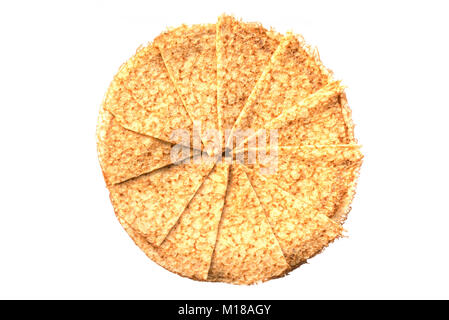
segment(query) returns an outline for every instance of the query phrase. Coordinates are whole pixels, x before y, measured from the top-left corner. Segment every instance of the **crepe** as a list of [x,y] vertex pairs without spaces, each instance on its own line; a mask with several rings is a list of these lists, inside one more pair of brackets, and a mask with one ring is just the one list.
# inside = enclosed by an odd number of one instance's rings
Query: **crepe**
[[266,217],[245,173],[241,167],[234,165],[231,170],[229,183],[223,212],[209,274],[208,280],[228,282],[238,284],[250,284],[281,276],[289,269],[281,249],[270,227]]
[[350,209],[350,203],[354,195],[358,175],[363,157],[360,151],[360,147],[356,145],[340,145],[336,146],[314,146],[292,147],[281,147],[276,150],[257,150],[259,160],[252,164],[247,164],[247,167],[257,173],[261,174],[270,182],[279,186],[284,190],[288,192],[312,209],[333,219],[340,222],[344,221]]
[[269,62],[271,57],[278,45],[282,36],[274,31],[266,29],[258,23],[245,23],[227,15],[223,15],[218,18],[217,27],[217,83],[218,87],[217,96],[217,105],[221,131],[231,130],[245,103],[262,72]]
[[198,152],[182,146],[172,149],[173,145],[169,143],[147,136],[136,133],[121,126],[112,114],[102,108],[100,112],[97,133],[98,140],[97,144],[98,148],[98,154],[104,177],[106,184],[116,184],[152,171],[170,164],[176,161],[191,157],[198,154]]
[[268,122],[280,115],[283,111],[295,105],[300,101],[321,88],[329,82],[331,78],[331,72],[322,65],[317,52],[311,49],[303,43],[302,39],[293,34],[287,34],[282,40],[272,57],[269,64],[262,74],[246,103],[234,126],[231,136],[227,143],[228,148],[232,148],[237,130],[251,129],[256,131],[264,126]]
[[214,165],[213,160],[205,161],[198,163],[190,158],[187,163],[175,164],[165,167],[139,177],[109,187],[110,197],[116,211],[116,214],[140,234],[144,235],[149,242],[155,246],[159,246],[177,221]]
[[252,170],[247,170],[248,176],[267,217],[271,227],[280,245],[288,263],[292,267],[300,265],[316,254],[341,235],[343,229],[340,225],[330,219],[319,211],[314,207],[308,206],[308,202],[304,201],[300,198],[296,198],[273,183],[268,181],[264,176]]
[[219,129],[217,110],[217,79],[216,36],[216,28],[214,23],[206,25],[182,26],[168,31],[162,34],[155,39],[154,43],[159,48],[168,71],[183,101],[185,108],[193,121],[201,125],[201,138],[209,154],[214,154],[220,151],[221,136]]
[[172,143],[180,142],[175,134],[176,130],[192,131],[193,125],[185,110],[166,69],[158,49],[151,44],[145,47],[139,48],[135,55],[122,66],[112,82],[106,95],[104,103],[104,108],[113,114],[121,125],[127,129]]

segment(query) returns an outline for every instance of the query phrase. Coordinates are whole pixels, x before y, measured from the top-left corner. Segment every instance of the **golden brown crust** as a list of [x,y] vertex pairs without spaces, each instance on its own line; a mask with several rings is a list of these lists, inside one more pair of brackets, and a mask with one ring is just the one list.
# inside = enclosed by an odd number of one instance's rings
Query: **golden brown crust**
[[205,134],[205,130],[219,130],[217,110],[217,71],[216,48],[216,29],[215,24],[203,25],[184,26],[169,30],[156,38],[154,44],[159,48],[168,71],[181,97],[185,107],[192,121],[197,121],[201,124],[202,134],[202,139],[209,152],[214,145],[214,136],[210,137]]
[[342,105],[342,96],[344,96],[344,88],[337,82],[331,82],[326,86],[304,99],[297,105],[286,110],[279,116],[266,124],[265,128],[268,130],[276,129],[278,133],[278,144],[282,146],[317,145],[323,145],[346,144],[355,143],[352,123],[348,121],[347,112],[347,108]]
[[328,218],[325,214],[327,212],[320,212],[303,200],[295,197],[267,179],[255,170],[246,169],[246,172],[267,216],[271,227],[282,249],[287,261],[292,268],[303,263],[327,246],[337,238],[340,237],[343,230],[341,226]]
[[225,164],[217,164],[202,185],[191,201],[178,222],[158,249],[158,253],[162,256],[164,260],[172,269],[189,277],[206,281],[217,236],[219,223],[223,209],[224,202],[228,178],[229,165]]
[[181,147],[177,149],[178,151],[177,155],[171,155],[172,149],[172,144],[147,136],[133,132],[121,126],[111,113],[101,107],[97,128],[97,149],[101,167],[107,185],[119,183],[163,167],[172,163],[172,156],[175,160],[192,156],[198,152],[185,147]]
[[262,74],[246,103],[234,126],[234,130],[240,129],[241,130],[250,129],[257,130],[263,127],[264,124],[279,116],[285,110],[297,104],[298,102],[327,84],[331,79],[331,72],[323,67],[317,52],[310,49],[297,35],[291,34],[287,34],[283,39],[271,58],[269,65]]
[[113,114],[121,125],[129,130],[174,143],[178,142],[171,134],[178,129],[192,130],[192,123],[187,114],[166,69],[158,49],[150,43],[147,47],[139,48],[136,54],[122,66],[112,82],[105,98],[104,107]]
[[[139,49],[133,57],[121,67],[111,84],[100,112],[97,134],[99,159],[117,218],[132,239],[148,257],[171,272],[199,281],[219,281],[235,284],[252,284],[283,276],[321,251],[342,234],[342,226],[350,207],[363,157],[356,142],[351,114],[343,87],[321,63],[318,53],[305,44],[299,36],[290,34],[283,36],[256,23],[245,23],[223,14],[216,24],[184,26],[168,30],[155,39],[154,43]],[[203,155],[206,162],[200,161],[201,153],[176,145],[178,151],[194,157],[195,161],[171,162],[171,154],[178,137],[172,135],[175,130],[186,129],[190,134],[195,130],[194,121],[201,123],[201,138],[209,155],[220,150],[210,150],[222,136],[224,129],[277,129],[279,149],[269,145],[251,151],[256,153],[255,163],[250,163],[245,143],[233,150],[236,160],[217,162],[218,158]],[[209,136],[206,130],[221,129],[219,136]],[[262,137],[255,133],[249,142]]]
[[289,268],[281,249],[275,237],[258,200],[243,169],[237,165],[233,165],[231,169],[230,178],[215,248],[208,277],[208,281],[219,281],[237,284],[251,284],[283,275]]
[[339,100],[342,110],[342,114],[344,119],[344,123],[347,129],[348,139],[350,141],[355,144],[357,143],[354,132],[354,124],[352,118],[352,113],[348,103],[346,93],[343,92],[340,96],[340,102]]
[[269,145],[269,136],[273,130],[277,136],[276,143],[281,146],[322,145],[349,144],[355,144],[353,125],[351,119],[344,92],[344,88],[339,81],[333,81],[314,93],[309,95],[295,105],[283,111],[279,116],[264,124],[262,128],[249,137],[244,140],[236,146],[237,151],[256,143],[256,140],[259,144],[265,138],[265,143]]
[[193,197],[205,178],[213,167],[213,162],[196,163],[192,160],[187,163],[174,164],[154,171],[148,174],[115,185],[109,186],[110,197],[117,214],[128,224],[139,233],[145,236],[150,243],[155,246],[159,246],[165,238]]
[[122,220],[121,222],[127,231],[141,249],[152,259],[165,268],[170,271],[192,279],[206,281],[212,256],[215,245],[219,222],[222,213],[228,177],[229,165],[225,164],[219,164],[214,167],[182,214],[179,220],[159,247],[152,246],[148,243],[146,238],[138,234]]
[[223,15],[219,17],[217,24],[217,83],[218,87],[217,100],[218,113],[222,130],[231,130],[246,101],[263,70],[267,65],[272,55],[277,48],[282,37],[279,33],[266,29],[258,23],[245,23],[234,18],[231,16]]
[[[357,145],[337,145],[335,146],[318,146],[284,147],[278,148],[274,157],[270,159],[271,149],[256,151],[260,160],[252,164],[247,164],[248,168],[264,175],[267,180],[288,192],[317,212],[321,213],[337,221],[343,221],[355,191],[355,187],[363,157]],[[262,155],[268,155],[264,161]]]

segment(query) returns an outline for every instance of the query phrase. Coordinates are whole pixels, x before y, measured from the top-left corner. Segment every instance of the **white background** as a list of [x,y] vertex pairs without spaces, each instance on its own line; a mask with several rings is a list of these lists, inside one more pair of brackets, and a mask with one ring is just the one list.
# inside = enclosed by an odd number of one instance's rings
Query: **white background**
[[[370,3],[363,1],[236,1],[224,0],[219,2],[211,1],[76,1],[70,2],[2,1],[0,5],[0,142],[0,298],[146,298],[151,299],[192,298],[256,298],[449,298],[449,270],[448,147],[449,85],[448,4],[443,1],[374,1]],[[282,32],[290,30],[303,34],[307,42],[318,47],[323,61],[348,87],[348,97],[356,126],[356,133],[365,155],[357,194],[346,227],[349,237],[340,240],[287,277],[250,287],[197,282],[174,275],[153,263],[134,245],[115,219],[96,156],[95,129],[99,107],[109,83],[120,65],[130,57],[138,46],[152,39],[167,27],[187,23],[214,22],[223,11],[249,21],[259,21]]]

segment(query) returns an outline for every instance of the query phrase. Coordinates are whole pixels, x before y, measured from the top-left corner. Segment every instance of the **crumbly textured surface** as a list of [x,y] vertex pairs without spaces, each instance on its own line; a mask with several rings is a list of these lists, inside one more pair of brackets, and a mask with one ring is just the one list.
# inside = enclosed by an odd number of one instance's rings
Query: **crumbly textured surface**
[[145,47],[139,48],[136,54],[121,67],[111,84],[104,100],[104,108],[112,113],[122,126],[130,130],[166,141],[175,143],[179,142],[172,135],[173,131],[181,129],[192,131],[192,123],[185,110],[166,69],[159,50],[151,44]]
[[[247,23],[223,14],[215,24],[183,26],[165,31],[148,45],[138,49],[135,55],[122,65],[107,91],[99,116],[97,130],[97,144],[99,160],[117,219],[138,247],[151,259],[171,272],[199,281],[217,281],[235,284],[254,284],[283,276],[304,263],[342,235],[344,222],[349,211],[363,157],[354,135],[354,127],[344,88],[322,64],[317,51],[312,49],[298,36],[291,33],[281,35],[256,23]],[[223,133],[232,128],[233,139],[227,141]],[[279,136],[271,141],[270,130],[274,130]]]
[[155,45],[159,48],[168,71],[181,97],[187,111],[193,121],[198,121],[201,125],[202,134],[201,137],[208,151],[212,153],[216,144],[215,139],[220,139],[221,136],[209,135],[205,132],[212,129],[218,131],[219,127],[217,109],[217,70],[216,47],[216,28],[215,24],[204,25],[182,26],[168,31],[162,34],[155,39]]
[[[257,130],[261,128],[268,122],[277,117],[285,110],[295,105],[310,94],[316,91],[328,83],[331,78],[331,72],[324,68],[319,58],[318,53],[306,45],[301,38],[293,34],[287,34],[282,40],[280,44],[274,53],[269,64],[262,74],[246,103],[233,128],[243,130],[248,129]],[[231,139],[227,142],[231,148],[233,142],[231,134]]]
[[229,169],[229,165],[225,164],[217,164],[206,179],[179,219],[179,220],[159,247],[150,245],[145,237],[139,235],[125,223],[127,226],[127,230],[139,246],[154,260],[165,268],[172,272],[197,280],[206,281],[212,256],[215,245],[219,223],[223,208]]
[[278,33],[266,29],[258,23],[245,23],[236,19],[231,16],[223,15],[218,18],[217,27],[217,82],[218,86],[217,99],[218,114],[222,131],[227,130],[231,130],[245,103],[253,89],[263,70],[269,62],[272,55],[278,46],[282,36]]
[[213,166],[213,162],[209,161],[198,163],[191,161],[188,163],[174,164],[154,171],[150,173],[109,187],[111,200],[116,210],[117,215],[124,219],[127,224],[146,237],[149,242],[154,245],[159,246],[175,224]]
[[[180,159],[192,156],[198,152],[185,147],[181,147],[176,150],[172,148],[172,144],[147,136],[133,132],[121,126],[110,112],[103,109],[100,112],[97,130],[97,136],[98,154],[106,183],[109,185],[119,183],[168,165],[172,163],[172,159]],[[172,150],[177,151],[176,155],[172,155]]]
[[320,251],[330,243],[340,236],[342,232],[342,226],[330,219],[315,208],[308,205],[308,203],[283,190],[278,186],[268,181],[263,175],[252,170],[246,170],[247,173],[253,187],[263,207],[271,227],[279,242],[285,257],[290,266],[293,267],[300,265]]
[[333,82],[315,93],[310,95],[304,99],[297,105],[284,111],[281,115],[274,119],[264,127],[268,130],[277,129],[278,135],[278,144],[282,146],[313,145],[349,144],[355,142],[354,137],[352,123],[347,123],[344,106],[342,102],[342,98],[344,88],[337,82]]
[[339,145],[337,146],[314,146],[292,147],[281,147],[275,151],[278,155],[272,154],[272,150],[257,150],[258,158],[255,163],[246,165],[253,171],[263,175],[266,180],[288,192],[298,199],[310,209],[325,215],[336,221],[343,221],[349,209],[349,204],[353,196],[359,171],[363,157],[357,145]]
[[288,266],[278,242],[273,233],[258,199],[242,167],[235,165],[231,169],[230,178],[225,203],[208,279],[212,281],[220,281],[241,284],[250,284],[280,276],[288,270]]
[[340,81],[330,83],[319,90],[303,99],[296,105],[285,110],[276,118],[264,124],[262,129],[255,132],[246,139],[236,140],[237,144],[236,150],[242,149],[246,146],[255,145],[258,139],[265,140],[266,145],[270,144],[268,134],[262,135],[273,130],[277,132],[277,144],[283,146],[316,145],[351,144],[355,143],[353,123],[350,120],[350,114],[347,108],[344,92],[344,87],[340,85]]
[[177,223],[157,250],[166,265],[170,270],[188,277],[200,280],[207,280],[207,277],[212,256],[216,241],[219,223],[222,214],[228,177],[229,165],[225,164],[217,164],[195,195],[181,216]]

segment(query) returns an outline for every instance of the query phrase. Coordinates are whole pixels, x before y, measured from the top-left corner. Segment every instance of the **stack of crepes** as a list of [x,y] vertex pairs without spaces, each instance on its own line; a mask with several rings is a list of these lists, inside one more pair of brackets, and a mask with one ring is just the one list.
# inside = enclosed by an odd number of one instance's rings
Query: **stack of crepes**
[[363,157],[356,142],[350,113],[343,87],[322,64],[317,51],[306,45],[301,37],[292,33],[283,35],[255,23],[246,23],[227,15],[219,16],[216,24],[184,26],[167,30],[146,46],[141,48],[119,69],[106,94],[100,113],[97,131],[97,140],[100,163],[116,216],[129,235],[148,257],[171,272],[200,281],[218,281],[237,284],[251,284],[283,276],[318,253],[342,235],[344,222],[354,195],[356,182]]

